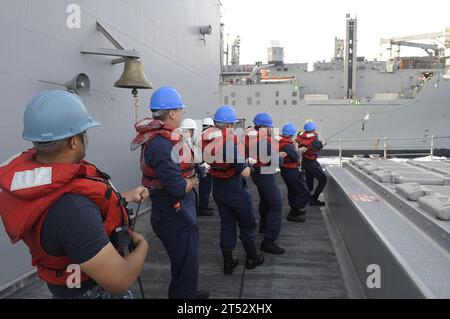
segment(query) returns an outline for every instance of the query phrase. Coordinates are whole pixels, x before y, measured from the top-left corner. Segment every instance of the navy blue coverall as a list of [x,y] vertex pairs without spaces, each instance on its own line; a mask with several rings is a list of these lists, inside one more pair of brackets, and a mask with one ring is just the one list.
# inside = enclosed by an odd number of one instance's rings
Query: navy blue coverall
[[[308,188],[313,198],[318,199],[320,195],[323,191],[327,183],[327,177],[323,170],[322,166],[320,164],[317,160],[310,160],[303,157],[302,166],[302,170],[304,171]],[[314,179],[318,179],[318,185],[314,191]]]
[[[256,223],[253,209],[251,193],[248,188],[246,180],[241,175],[242,171],[248,167],[248,164],[244,163],[242,157],[238,152],[236,146],[234,146],[234,156],[232,165],[237,169],[235,175],[228,179],[220,179],[213,176],[213,197],[218,207],[221,221],[220,240],[220,247],[223,252],[232,252],[236,246],[237,236],[237,225],[239,226],[240,232],[240,239],[244,247],[248,254],[256,254],[256,248],[255,244],[256,236]],[[226,147],[224,144],[224,159],[226,152]]]
[[[266,170],[270,168],[263,168],[255,167],[252,173],[252,179],[257,187],[260,199],[259,205],[260,223],[261,229],[264,233],[264,237],[276,242],[279,237],[281,229],[282,211],[282,203],[280,190],[276,182],[275,175],[274,173],[268,173]],[[272,157],[272,145],[267,142],[267,151],[265,155]],[[264,142],[261,142],[261,146],[263,146]]]
[[[186,182],[182,176],[179,164],[172,161],[171,154],[173,144],[159,135],[149,142],[145,152],[145,163],[154,168],[161,181],[163,188],[150,191],[152,203],[151,224],[155,233],[162,242],[170,258],[172,278],[169,289],[169,299],[195,299],[197,292],[199,258],[198,245],[199,237],[196,219],[196,209],[195,196],[192,191],[185,195]],[[172,207],[178,200],[181,204],[181,210],[177,211]]]
[[[310,194],[305,182],[302,172],[297,168],[289,168],[281,167],[281,175],[287,187],[288,193],[288,201],[290,206],[292,210],[300,210],[304,209],[307,205],[310,199]],[[287,145],[280,151],[286,152],[292,160],[300,160],[300,156],[293,145]]]

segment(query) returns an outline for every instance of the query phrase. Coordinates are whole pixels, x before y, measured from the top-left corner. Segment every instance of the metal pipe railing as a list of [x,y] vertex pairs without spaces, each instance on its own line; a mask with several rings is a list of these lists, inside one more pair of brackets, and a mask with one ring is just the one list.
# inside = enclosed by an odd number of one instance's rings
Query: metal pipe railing
[[430,137],[402,137],[392,138],[388,137],[378,138],[355,139],[348,139],[342,140],[344,139],[334,140],[330,140],[326,142],[329,143],[336,143],[340,140],[344,142],[372,141],[380,141],[386,139],[387,141],[391,141],[412,140],[423,140],[430,139],[432,138],[436,140],[439,139],[450,139],[450,136],[445,136],[437,137],[433,135]]
[[430,145],[431,143],[430,148],[430,156],[431,160],[433,160],[434,152],[434,135],[432,135]]
[[[342,166],[344,148],[342,144],[352,142],[379,142],[383,141],[383,146],[382,150],[377,148],[373,151],[383,151],[383,158],[386,159],[391,155],[400,156],[412,155],[425,156],[429,156],[432,160],[434,157],[434,153],[435,141],[439,139],[450,139],[450,136],[437,136],[432,135],[428,137],[402,137],[390,138],[386,136],[382,138],[353,139],[342,139],[327,141],[327,144],[332,143],[338,143],[339,159],[340,166]],[[429,152],[423,153],[401,153],[389,154],[389,150],[398,150],[403,149],[406,147],[412,147],[425,148],[429,145]],[[407,140],[429,140],[429,144],[425,145],[400,145],[392,146],[394,145],[389,145],[388,141],[405,141]],[[374,146],[372,145],[368,145],[369,148]]]

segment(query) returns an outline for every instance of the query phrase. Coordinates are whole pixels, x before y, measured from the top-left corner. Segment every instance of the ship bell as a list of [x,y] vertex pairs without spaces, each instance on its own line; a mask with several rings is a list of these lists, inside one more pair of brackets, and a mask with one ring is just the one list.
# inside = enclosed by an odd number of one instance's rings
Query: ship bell
[[136,59],[127,59],[125,63],[124,71],[120,78],[115,84],[114,86],[119,88],[140,89],[152,89],[153,85],[148,80],[144,71],[144,64]]

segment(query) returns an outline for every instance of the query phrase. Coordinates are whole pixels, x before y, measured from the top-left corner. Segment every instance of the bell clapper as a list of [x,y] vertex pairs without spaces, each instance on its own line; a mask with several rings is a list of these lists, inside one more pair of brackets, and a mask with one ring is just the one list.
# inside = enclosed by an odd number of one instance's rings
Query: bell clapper
[[137,123],[139,119],[140,100],[138,93],[138,90],[134,88],[132,91],[132,94],[135,100],[135,123]]

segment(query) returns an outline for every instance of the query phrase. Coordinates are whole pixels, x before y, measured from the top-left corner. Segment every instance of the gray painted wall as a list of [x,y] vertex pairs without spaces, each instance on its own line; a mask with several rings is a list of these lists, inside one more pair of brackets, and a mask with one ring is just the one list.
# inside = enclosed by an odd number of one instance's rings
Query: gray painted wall
[[[141,61],[145,63],[146,74],[156,88],[167,85],[178,87],[189,107],[187,116],[202,118],[210,108],[219,104],[218,88],[220,69],[220,8],[217,0],[76,0],[39,0],[1,0],[0,5],[0,90],[2,115],[0,119],[0,162],[31,146],[21,139],[23,111],[31,97],[43,90],[61,88],[41,81],[64,83],[82,71],[90,76],[92,88],[89,96],[83,98],[91,114],[106,126],[90,131],[90,146],[87,158],[112,175],[113,181],[119,190],[126,190],[139,184],[138,154],[129,152],[129,144],[134,135],[134,101],[129,91],[112,87],[123,71],[123,64],[112,66],[110,57],[86,55],[80,54],[80,46],[114,48],[96,29],[96,20],[100,21],[126,49],[135,49],[141,53]],[[28,253],[23,244],[12,247],[0,224],[0,288],[32,269]],[[73,2],[81,5],[81,29],[67,29],[66,24],[66,7]],[[142,105],[140,112],[142,118],[149,115],[147,107],[152,91],[141,91]],[[203,25],[212,25],[212,34],[207,36],[205,45],[200,39],[198,28]]]

